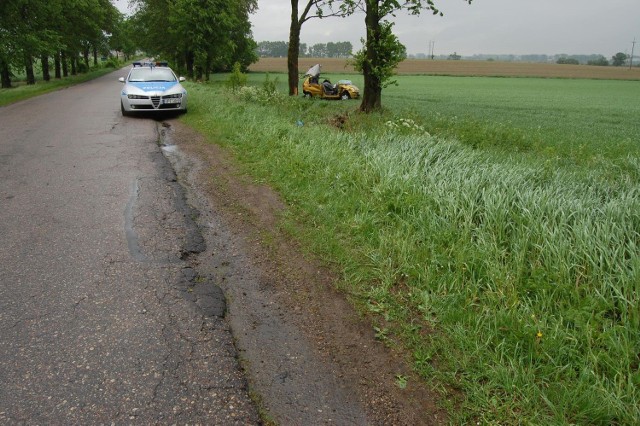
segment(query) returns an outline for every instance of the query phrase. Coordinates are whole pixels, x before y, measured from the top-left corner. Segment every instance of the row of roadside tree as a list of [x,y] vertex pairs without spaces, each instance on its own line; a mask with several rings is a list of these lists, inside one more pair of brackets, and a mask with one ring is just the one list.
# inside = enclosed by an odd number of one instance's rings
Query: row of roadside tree
[[39,60],[43,81],[51,78],[51,60],[53,63],[53,72],[56,78],[80,72],[89,68],[91,58],[96,65],[99,53],[109,49],[107,35],[114,33],[123,15],[107,0],[3,0],[0,4],[0,73],[3,88],[10,88],[14,69],[23,69],[28,84],[35,84],[34,62]]
[[133,13],[129,16],[123,15],[113,4],[114,0],[1,0],[0,5],[0,71],[2,88],[10,88],[16,75],[25,75],[27,84],[34,84],[36,80],[35,70],[42,71],[42,80],[64,77],[86,71],[99,63],[99,59],[120,53],[126,60],[140,51],[169,61],[182,73],[197,79],[206,79],[211,72],[230,69],[236,61],[244,68],[257,60],[256,43],[252,38],[249,16],[257,7],[257,0],[138,0],[130,0]]
[[179,72],[191,78],[208,79],[209,73],[230,70],[237,61],[243,69],[257,60],[256,44],[252,37],[249,15],[257,9],[257,0],[132,0],[137,7],[136,11],[129,19],[129,24],[135,31],[135,40],[142,51],[170,61]]

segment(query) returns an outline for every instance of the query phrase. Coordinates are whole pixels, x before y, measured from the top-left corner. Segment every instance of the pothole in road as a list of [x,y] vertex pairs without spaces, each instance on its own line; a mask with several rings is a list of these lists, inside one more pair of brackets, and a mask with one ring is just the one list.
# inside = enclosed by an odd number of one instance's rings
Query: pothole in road
[[137,262],[164,265],[183,266],[173,285],[174,289],[187,300],[196,304],[205,316],[224,317],[226,309],[226,302],[221,288],[214,283],[211,277],[199,274],[196,269],[197,264],[196,257],[206,249],[205,241],[197,223],[199,212],[187,202],[187,192],[176,176],[175,168],[185,167],[180,164],[180,156],[176,146],[170,142],[170,125],[163,123],[158,129],[158,143],[162,149],[162,153],[158,152],[152,154],[159,171],[159,177],[138,178],[132,185],[131,195],[125,209],[125,232],[130,254]]

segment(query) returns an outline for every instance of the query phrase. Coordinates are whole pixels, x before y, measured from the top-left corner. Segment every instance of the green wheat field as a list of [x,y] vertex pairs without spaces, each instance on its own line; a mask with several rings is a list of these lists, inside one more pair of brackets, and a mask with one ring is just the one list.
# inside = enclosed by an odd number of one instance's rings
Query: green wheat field
[[[328,101],[286,97],[286,75],[250,73],[247,87],[231,92],[223,74],[204,84],[189,84],[190,112],[183,119],[235,153],[247,173],[277,189],[291,207],[283,221],[288,230],[341,273],[338,287],[356,301],[357,307],[371,314],[380,341],[404,349],[420,376],[442,394],[442,404],[449,409],[451,423],[510,424],[638,424],[640,418],[640,84],[636,81],[569,79],[422,76],[397,76],[397,85],[383,90],[383,113],[368,115],[357,113],[358,101]],[[361,75],[347,76],[362,88]],[[326,74],[327,79],[338,80],[341,74]]]

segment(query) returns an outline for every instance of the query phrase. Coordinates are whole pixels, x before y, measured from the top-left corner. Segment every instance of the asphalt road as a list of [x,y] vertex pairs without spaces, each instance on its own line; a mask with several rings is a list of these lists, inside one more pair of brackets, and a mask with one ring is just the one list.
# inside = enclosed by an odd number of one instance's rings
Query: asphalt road
[[122,118],[118,107],[121,71],[84,84],[0,108],[0,344],[0,424],[196,423],[205,424],[257,424],[259,418],[249,396],[226,321],[219,317],[224,308],[217,287],[200,278],[190,263],[191,254],[202,250],[203,241],[193,223],[181,189],[157,142],[163,124],[147,118]]

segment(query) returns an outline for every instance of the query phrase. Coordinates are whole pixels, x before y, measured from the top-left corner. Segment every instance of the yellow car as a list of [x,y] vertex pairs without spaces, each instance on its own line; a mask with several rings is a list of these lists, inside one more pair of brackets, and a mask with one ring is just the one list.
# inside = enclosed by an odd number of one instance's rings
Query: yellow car
[[340,99],[344,100],[351,99],[355,99],[359,98],[359,89],[349,80],[340,80],[335,84],[331,84],[330,80],[324,80],[321,84],[319,81],[321,64],[316,64],[308,70],[304,77],[303,86],[303,96],[308,97],[319,97],[323,99]]

